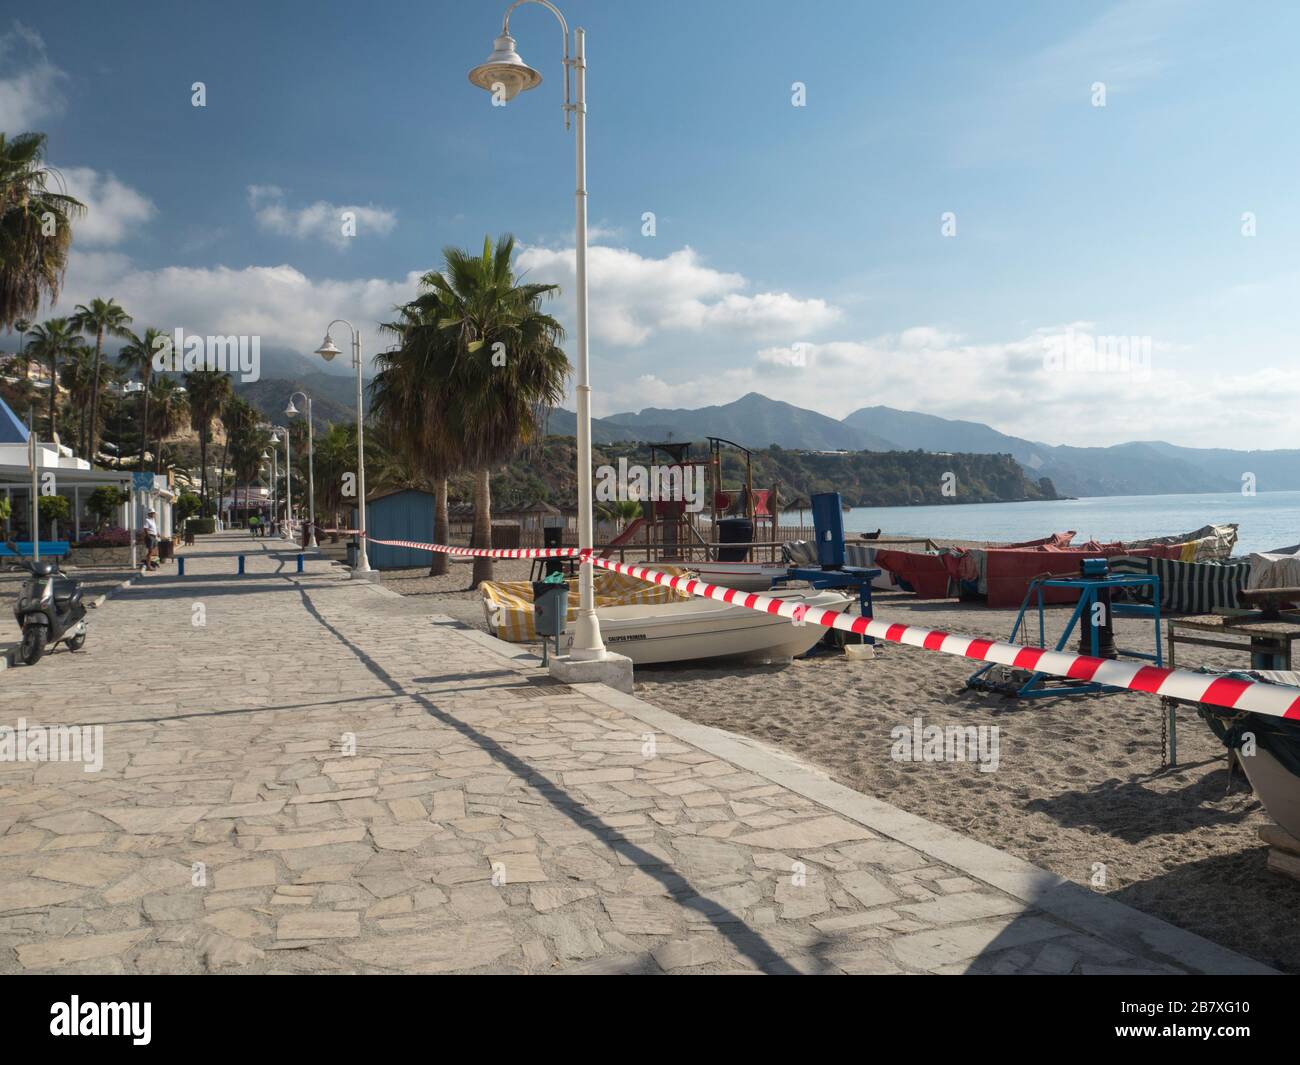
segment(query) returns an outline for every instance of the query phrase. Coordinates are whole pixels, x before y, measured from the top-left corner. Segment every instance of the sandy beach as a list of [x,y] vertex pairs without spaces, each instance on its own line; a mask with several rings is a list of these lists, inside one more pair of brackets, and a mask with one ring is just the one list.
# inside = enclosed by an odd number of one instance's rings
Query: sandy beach
[[[1179,767],[1162,770],[1160,705],[1154,697],[1127,694],[1014,701],[963,687],[974,665],[954,657],[892,644],[878,646],[874,659],[853,662],[838,654],[795,661],[787,667],[647,667],[636,669],[636,694],[691,720],[756,738],[821,766],[834,780],[990,844],[1279,969],[1300,972],[1300,923],[1287,916],[1297,903],[1297,884],[1264,868],[1267,850],[1255,833],[1270,821],[1238,773],[1229,786],[1224,749],[1191,709],[1180,712]],[[996,726],[998,739],[998,768],[988,773],[972,762],[901,762],[891,757],[891,731],[918,718],[926,725]],[[1006,639],[1016,612],[886,593],[876,598],[876,616],[971,635]],[[385,573],[385,586],[477,628],[486,629],[478,592],[468,591],[470,564],[454,560],[448,575],[431,579],[423,569]],[[1151,651],[1150,624],[1119,618],[1115,629],[1119,646]],[[1242,665],[1228,653],[1196,648],[1202,655],[1180,657],[1179,665]],[[526,579],[530,562],[497,562],[496,579]],[[1069,613],[1057,607],[1048,620],[1063,627]]]

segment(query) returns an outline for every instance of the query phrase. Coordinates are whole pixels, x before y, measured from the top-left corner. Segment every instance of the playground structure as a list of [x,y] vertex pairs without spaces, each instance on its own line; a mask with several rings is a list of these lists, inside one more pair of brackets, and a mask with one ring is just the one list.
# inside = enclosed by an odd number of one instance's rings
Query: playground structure
[[[612,540],[596,550],[603,557],[643,554],[647,561],[685,562],[710,560],[738,562],[763,559],[775,562],[781,558],[777,514],[772,506],[772,489],[754,489],[752,451],[744,446],[720,437],[708,437],[708,459],[691,457],[692,442],[650,442],[650,468],[657,473],[657,497],[641,501],[642,514],[633,520]],[[743,467],[739,483],[731,487],[724,469],[726,455],[734,451],[740,454]],[[701,493],[703,505],[693,509],[690,494]]]

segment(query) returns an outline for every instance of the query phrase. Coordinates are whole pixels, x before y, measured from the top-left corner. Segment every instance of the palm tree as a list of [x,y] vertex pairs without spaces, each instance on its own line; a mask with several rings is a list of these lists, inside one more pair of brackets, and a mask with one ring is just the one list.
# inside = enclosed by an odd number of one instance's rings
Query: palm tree
[[66,195],[48,190],[50,177],[59,178],[57,172],[43,164],[46,135],[30,132],[8,138],[0,132],[0,326],[8,326],[38,310],[42,298],[56,303],[66,268],[71,238],[71,220],[85,212],[84,204]]
[[[332,521],[337,522],[341,511],[356,500],[344,496],[343,489],[346,474],[355,472],[357,449],[356,424],[352,423],[330,424],[325,431],[315,438],[314,466],[316,477],[316,491],[319,510],[331,516]],[[367,459],[371,448],[371,433],[366,438]]]
[[224,490],[228,458],[231,452],[232,438],[247,426],[255,423],[260,419],[260,415],[252,406],[232,392],[227,398],[219,412],[225,436],[220,467],[219,482],[218,509],[220,509],[221,494]]
[[614,524],[618,530],[622,530],[626,523],[642,516],[644,512],[642,501],[633,499],[628,500],[615,500],[595,505],[596,517]]
[[[434,412],[448,398],[440,375],[454,358],[454,340],[447,332],[436,329],[439,316],[435,300],[421,307],[411,304],[397,308],[399,320],[381,325],[382,330],[398,338],[398,349],[380,354],[375,362],[379,370],[371,384],[371,413],[395,457],[411,470],[420,470],[427,484],[431,484],[436,498],[432,540],[436,543],[449,543],[448,476],[460,467],[458,441],[442,435],[447,420]],[[442,575],[448,571],[448,558],[443,552],[432,553],[429,575]]]
[[151,402],[153,414],[151,419],[155,429],[157,443],[154,468],[155,473],[161,472],[163,442],[181,429],[188,414],[188,402],[184,391],[174,378],[161,375],[153,379]]
[[18,318],[9,326],[10,334],[17,333],[19,340],[18,365],[25,374],[29,365],[25,351],[27,335],[33,323],[25,318]]
[[[491,467],[507,459],[541,430],[536,414],[539,406],[552,407],[562,399],[570,362],[558,345],[564,336],[564,326],[541,310],[542,297],[558,293],[559,285],[518,285],[511,262],[516,239],[505,233],[494,248],[489,236],[479,257],[454,247],[443,250],[443,273],[426,273],[419,283],[437,297],[438,328],[455,337],[456,356],[445,389],[456,402],[445,403],[448,438],[461,441],[465,462],[474,472],[474,542],[491,547]],[[491,579],[491,558],[475,558],[472,585]]]
[[119,363],[134,371],[142,385],[141,400],[139,470],[144,470],[148,439],[149,409],[154,357],[157,341],[165,335],[159,330],[149,326],[141,336],[131,332],[128,344],[123,347],[118,355]]
[[223,371],[203,369],[186,372],[184,377],[188,398],[191,428],[199,434],[201,466],[200,479],[203,508],[202,517],[209,517],[207,449],[212,422],[231,394],[231,378]]
[[71,357],[82,344],[68,318],[52,318],[42,324],[30,327],[29,334],[32,339],[26,350],[27,357],[40,359],[49,366],[50,376],[49,405],[49,432],[52,440],[57,432],[57,420],[56,409],[58,394],[59,370],[63,361]]
[[105,334],[120,338],[129,338],[133,336],[128,328],[133,320],[113,299],[105,300],[94,298],[89,305],[77,305],[71,320],[75,328],[96,336],[95,357],[95,383],[91,401],[89,437],[87,443],[87,456],[93,463],[98,443],[98,411],[100,370]]
[[[439,358],[447,371],[440,381],[447,401],[437,404],[438,438],[458,442],[458,452],[474,474],[474,543],[491,547],[490,471],[541,432],[537,411],[559,403],[571,365],[558,345],[564,334],[559,322],[539,309],[542,298],[559,292],[556,285],[517,284],[511,263],[515,241],[508,233],[495,243],[487,236],[480,257],[455,248],[444,248],[444,271],[427,273],[420,281],[424,292],[414,301],[412,335],[434,330],[453,339],[455,343],[430,346],[451,351],[450,359]],[[472,586],[492,577],[491,559],[475,558]],[[436,325],[424,324],[435,313]]]
[[65,419],[70,416],[76,418],[78,439],[84,439],[88,428],[88,413],[94,388],[94,351],[80,338],[73,335],[68,351],[60,366],[60,380],[69,393],[69,406],[64,410]]
[[227,439],[230,461],[235,486],[242,482],[245,488],[244,505],[245,515],[249,509],[252,483],[260,477],[263,453],[271,447],[269,428],[262,424],[254,409],[245,404],[247,414],[230,412],[230,421],[226,421],[226,413],[222,416],[227,428]]

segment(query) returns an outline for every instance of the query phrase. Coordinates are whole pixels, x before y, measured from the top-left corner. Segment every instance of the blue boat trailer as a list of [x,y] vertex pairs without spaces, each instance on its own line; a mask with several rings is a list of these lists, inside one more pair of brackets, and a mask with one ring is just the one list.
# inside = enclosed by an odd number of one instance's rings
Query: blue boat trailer
[[[1160,615],[1160,580],[1155,574],[1111,575],[1103,560],[1085,560],[1082,576],[1045,576],[1032,579],[1009,638],[1010,643],[1017,643],[1030,605],[1036,600],[1039,630],[1037,648],[1046,647],[1044,590],[1048,588],[1066,588],[1079,591],[1079,600],[1054,650],[1065,651],[1084,613],[1089,616],[1089,654],[1102,658],[1101,634],[1113,617],[1141,617],[1151,619],[1154,630],[1155,654],[1114,648],[1113,655],[1151,661],[1163,667]],[[1089,681],[1072,684],[1059,684],[1064,679],[1040,672],[1030,672],[1027,678],[1017,684],[1015,673],[1011,667],[990,663],[975,671],[967,680],[966,687],[997,692],[1015,698],[1033,698],[1126,692],[1126,688]],[[1111,590],[1148,585],[1152,590],[1152,604],[1114,603],[1109,600]]]

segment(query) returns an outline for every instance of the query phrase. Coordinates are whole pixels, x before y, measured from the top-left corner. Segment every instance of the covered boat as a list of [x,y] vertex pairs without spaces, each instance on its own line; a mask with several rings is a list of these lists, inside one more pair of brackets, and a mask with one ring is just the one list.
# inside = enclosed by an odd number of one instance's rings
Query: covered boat
[[[987,594],[987,548],[948,548],[938,552],[916,552],[881,550],[875,552],[876,564],[891,573],[902,590],[914,592],[919,598],[946,598],[952,596],[977,597]],[[995,546],[1001,549],[1063,548],[1070,543],[1076,533],[1067,531],[1032,540]]]
[[[1130,556],[1193,562],[1227,557],[1236,541],[1237,525],[1207,525],[1189,533],[1129,542],[1102,543],[1095,541],[1073,544],[1074,532],[1062,532],[1034,541],[969,549],[955,548],[932,554],[878,551],[878,563],[894,572],[902,583],[923,598],[942,598],[954,595],[984,599],[990,607],[1008,608],[1021,606],[1033,578],[1048,575],[1075,575],[1083,558]],[[1067,588],[1045,588],[1044,603],[1076,602],[1077,592]]]
[[[1110,572],[1119,574],[1156,575],[1160,581],[1161,612],[1188,613],[1207,613],[1239,606],[1239,594],[1244,589],[1251,570],[1250,562],[1193,562],[1134,555],[1121,555],[1110,558]],[[1139,601],[1150,602],[1153,590],[1147,584],[1128,589]]]
[[945,553],[925,553],[890,550],[875,550],[875,560],[877,565],[892,575],[898,588],[903,591],[909,591],[924,599],[948,597],[956,593],[952,587],[952,578],[945,560]]
[[[1181,544],[1134,548],[1121,542],[1106,544],[1090,541],[1084,544],[1067,548],[1003,549],[989,549],[987,563],[987,606],[1001,608],[1019,607],[1023,603],[1033,578],[1046,575],[1069,576],[1078,575],[1081,560],[1092,558],[1109,558],[1121,555],[1166,558],[1177,558],[1181,552]],[[1073,588],[1043,588],[1043,601],[1048,604],[1077,603],[1079,592]]]
[[1222,561],[1230,557],[1238,539],[1238,525],[1234,523],[1206,525],[1185,534],[1129,541],[1128,546],[1132,548],[1141,548],[1176,545],[1180,547],[1179,562],[1199,562]]
[[1290,588],[1300,587],[1300,544],[1279,548],[1272,551],[1252,553],[1249,557],[1250,571],[1247,587],[1251,589]]
[[[1045,574],[1060,575],[1076,575],[1083,558],[1130,556],[1191,562],[1227,557],[1236,541],[1238,527],[1234,524],[1204,526],[1185,534],[1160,537],[1136,541],[1102,543],[1094,540],[1080,545],[988,549],[986,603],[991,607],[1017,607],[1022,604],[1032,579]],[[1078,593],[1070,588],[1046,588],[1044,592],[1044,603],[1071,603],[1077,601]]]

